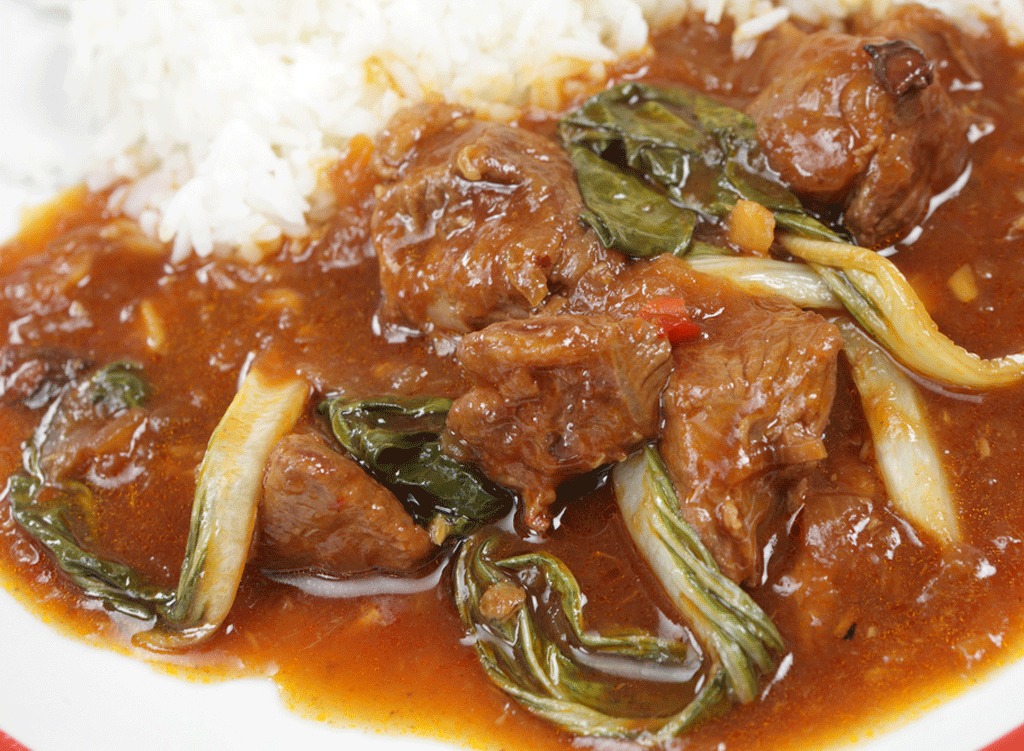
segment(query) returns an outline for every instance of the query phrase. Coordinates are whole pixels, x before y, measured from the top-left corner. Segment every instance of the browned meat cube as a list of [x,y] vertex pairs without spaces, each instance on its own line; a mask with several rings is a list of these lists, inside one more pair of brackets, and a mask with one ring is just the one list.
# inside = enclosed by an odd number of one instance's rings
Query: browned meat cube
[[601,247],[595,235],[578,221],[583,205],[569,160],[555,142],[525,130],[475,119],[469,110],[429,103],[398,113],[378,140],[376,164],[384,180],[374,216],[374,243],[380,265],[384,321],[431,331],[465,333],[499,320],[524,317],[539,306],[550,293],[573,287],[586,273],[600,274],[623,263],[620,256]]
[[623,458],[641,442],[656,435],[659,421],[659,398],[670,368],[670,345],[655,326],[635,317],[617,320],[607,316],[542,316],[525,320],[498,323],[462,339],[457,355],[473,387],[455,402],[449,414],[444,442],[446,451],[459,460],[477,463],[492,480],[522,492],[527,526],[542,532],[550,525],[549,509],[560,481]]
[[264,566],[277,569],[308,568],[336,574],[356,573],[374,569],[409,572],[431,556],[435,549],[425,530],[417,525],[392,493],[372,479],[357,463],[331,448],[323,439],[311,434],[292,434],[282,439],[271,454],[265,471],[259,521],[261,536],[259,559]]
[[[953,79],[946,65],[935,65],[925,52],[940,55],[943,49],[934,30],[913,35],[898,16],[864,36],[822,31],[807,35],[790,54],[780,59],[772,79],[747,109],[758,124],[758,134],[773,167],[801,197],[846,204],[844,222],[862,245],[880,248],[897,240],[925,217],[931,197],[951,185],[967,165],[970,116],[952,99],[946,87]],[[900,38],[902,43],[886,45]]]
[[822,438],[835,392],[836,364],[841,342],[837,329],[815,313],[803,312],[782,298],[749,296],[727,281],[697,273],[677,258],[665,256],[631,266],[601,295],[578,295],[571,303],[575,311],[606,309],[617,315],[634,314],[655,296],[681,299],[702,332],[700,338],[673,347],[673,370],[662,397],[663,427],[659,446],[679,496],[682,514],[696,530],[726,575],[739,582],[752,574],[758,558],[757,527],[773,503],[781,499],[787,486],[800,478],[797,465],[822,459],[826,454]]
[[805,312],[778,298],[749,298],[737,292],[718,295],[720,315],[703,322],[706,340],[674,348],[675,367],[663,397],[665,425],[660,446],[678,493],[684,518],[694,525],[725,574],[738,582],[747,579],[754,571],[758,555],[756,529],[778,494],[775,471],[781,467],[820,460],[827,454],[822,439],[835,391],[836,359],[842,343],[835,328],[817,314]]
[[[774,590],[791,616],[793,641],[804,649],[823,649],[833,640],[869,636],[877,621],[880,603],[889,603],[895,609],[913,602],[922,592],[898,573],[908,567],[933,568],[939,577],[956,576],[956,566],[938,566],[940,555],[936,549],[921,544],[911,527],[894,514],[885,499],[885,488],[874,467],[841,450],[813,470],[790,491],[788,515],[793,521],[789,553],[782,563]],[[866,580],[872,583],[868,590],[855,585]]]

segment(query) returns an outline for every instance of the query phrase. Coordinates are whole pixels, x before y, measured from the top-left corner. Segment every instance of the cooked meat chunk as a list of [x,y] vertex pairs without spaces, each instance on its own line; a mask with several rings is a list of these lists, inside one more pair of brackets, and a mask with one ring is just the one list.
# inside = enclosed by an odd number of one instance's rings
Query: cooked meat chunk
[[675,348],[675,367],[664,395],[665,428],[660,446],[680,497],[683,515],[698,531],[727,576],[739,582],[752,575],[757,561],[757,528],[774,499],[777,468],[819,460],[826,455],[822,437],[834,397],[836,361],[841,341],[834,327],[816,314],[804,312],[778,298],[747,298],[738,294],[724,298],[721,316],[705,324],[707,340]]
[[358,464],[333,449],[320,437],[310,434],[292,434],[281,440],[272,452],[265,470],[260,515],[261,545],[258,558],[268,568],[310,568],[337,574],[355,573],[375,569],[406,571],[413,569],[432,554],[434,547],[425,530],[417,526],[394,495],[366,474]]
[[36,409],[46,406],[88,365],[81,359],[61,350],[49,349],[28,349],[6,344],[0,350],[0,404],[5,406],[17,403]]
[[544,531],[550,523],[548,508],[554,502],[558,484],[567,478],[622,459],[642,441],[656,435],[659,418],[659,398],[670,368],[670,346],[655,326],[637,318],[614,319],[607,316],[545,316],[499,323],[463,338],[456,353],[471,383],[471,390],[455,402],[449,414],[444,443],[447,452],[460,460],[477,463],[492,480],[522,492],[525,504],[525,524],[537,531]]
[[620,256],[601,247],[595,235],[578,220],[583,207],[569,160],[555,142],[528,131],[475,119],[469,110],[429,103],[400,112],[378,139],[376,165],[384,181],[373,218],[375,248],[379,259],[384,321],[431,331],[465,333],[497,321],[527,316],[551,293],[575,286],[586,273],[606,274],[609,267],[623,264]]
[[[928,554],[916,539],[913,530],[890,511],[885,500],[885,490],[872,465],[859,461],[856,456],[845,456],[837,462],[830,457],[793,488],[789,495],[789,516],[792,520],[792,546],[774,590],[789,601],[794,617],[793,638],[805,648],[821,647],[829,641],[867,634],[873,624],[867,618],[881,600],[895,604],[911,602],[916,595],[896,573],[899,565],[908,565],[910,558],[927,559]],[[866,579],[873,583],[868,593],[855,584]]]
[[674,367],[662,398],[663,427],[660,448],[678,493],[684,518],[693,525],[727,576],[739,582],[751,576],[757,561],[757,527],[771,505],[796,478],[782,468],[818,460],[827,455],[821,438],[835,393],[836,362],[841,343],[837,329],[816,314],[802,311],[779,297],[751,297],[726,281],[699,274],[674,257],[663,256],[652,262],[633,265],[602,296],[577,296],[572,303],[578,311],[605,307],[616,315],[630,315],[654,296],[681,298],[702,331],[701,338],[673,347]]
[[936,48],[936,43],[918,44],[912,39],[896,39],[883,35],[898,28],[894,21],[868,37],[824,31],[807,35],[787,57],[781,59],[772,79],[747,109],[757,122],[759,136],[773,166],[796,192],[809,200],[845,204],[844,222],[862,245],[880,248],[897,240],[925,217],[931,197],[949,186],[964,169],[968,158],[970,116],[949,96],[947,71],[926,56],[926,49]]

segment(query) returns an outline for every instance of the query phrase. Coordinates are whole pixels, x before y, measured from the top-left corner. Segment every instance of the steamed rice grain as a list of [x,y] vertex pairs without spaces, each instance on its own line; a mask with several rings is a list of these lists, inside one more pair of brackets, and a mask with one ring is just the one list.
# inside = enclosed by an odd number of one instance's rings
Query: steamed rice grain
[[[792,16],[819,23],[837,22],[859,11],[881,15],[899,0],[513,0],[484,4],[471,0],[229,0],[132,2],[128,0],[92,0],[69,3],[68,33],[72,56],[66,87],[75,105],[83,109],[97,128],[90,185],[97,187],[125,181],[111,196],[112,208],[138,219],[145,232],[173,245],[172,261],[224,251],[255,260],[281,236],[302,236],[313,207],[323,201],[317,185],[320,168],[338,155],[351,135],[375,132],[401,105],[433,94],[472,105],[495,117],[509,117],[522,105],[556,106],[566,79],[602,80],[611,61],[645,52],[650,29],[678,21],[686,12],[699,12],[711,23],[731,14],[737,21],[733,45],[737,55],[750,53],[759,37]],[[924,2],[976,28],[987,18],[1003,23],[1011,39],[1024,40],[1024,0],[929,0]]]

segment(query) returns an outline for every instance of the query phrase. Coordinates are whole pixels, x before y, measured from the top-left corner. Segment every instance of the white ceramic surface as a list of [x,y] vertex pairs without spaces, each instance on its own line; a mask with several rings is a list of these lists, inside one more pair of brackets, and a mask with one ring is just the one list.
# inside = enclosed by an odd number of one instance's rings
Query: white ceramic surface
[[[285,709],[271,680],[250,680],[198,685],[153,670],[146,664],[65,638],[30,615],[8,594],[0,589],[0,728],[36,751],[113,751],[144,748],[154,751],[208,751],[243,748],[253,751],[285,749],[345,749],[349,751],[427,751],[440,745],[413,738],[395,738],[333,728],[304,720]],[[22,207],[45,198],[50,188],[24,182],[33,159],[49,165],[63,154],[69,165],[81,162],[88,133],[67,108],[59,85],[66,55],[60,43],[59,25],[34,11],[28,3],[0,0],[0,238],[13,233]],[[1024,661],[991,676],[956,699],[894,731],[856,744],[860,751],[902,751],[907,748],[934,751],[976,751],[1024,721]]]

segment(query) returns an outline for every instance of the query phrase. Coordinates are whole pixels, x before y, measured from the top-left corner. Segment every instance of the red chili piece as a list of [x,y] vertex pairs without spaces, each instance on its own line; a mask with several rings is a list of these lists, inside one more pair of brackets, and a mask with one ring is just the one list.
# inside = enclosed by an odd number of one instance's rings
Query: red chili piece
[[701,329],[690,317],[685,303],[682,299],[664,296],[654,298],[642,306],[638,313],[640,317],[658,326],[673,345],[695,339],[700,335]]

